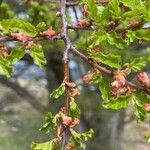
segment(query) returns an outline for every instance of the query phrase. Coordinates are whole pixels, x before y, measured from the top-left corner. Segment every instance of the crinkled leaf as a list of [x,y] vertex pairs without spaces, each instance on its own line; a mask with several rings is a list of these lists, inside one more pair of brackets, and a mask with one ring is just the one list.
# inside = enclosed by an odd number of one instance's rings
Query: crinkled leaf
[[103,106],[106,108],[115,109],[119,109],[127,107],[129,103],[130,99],[130,97],[128,96],[121,96],[110,100],[108,103],[104,103]]
[[62,83],[59,87],[50,94],[50,97],[53,98],[57,99],[58,98],[65,92],[65,83]]
[[146,111],[144,107],[144,104],[149,102],[150,101],[150,97],[146,94],[143,92],[135,92],[134,95],[134,103],[133,103],[135,107],[135,112],[134,113],[137,118],[137,121],[143,121],[145,119],[146,115]]
[[31,150],[60,150],[60,146],[58,142],[57,143],[56,139],[52,140],[48,142],[42,143],[37,144],[39,143],[32,143],[31,148]]
[[120,49],[124,49],[126,47],[126,43],[125,42],[122,38],[122,37],[118,35],[114,32],[109,32],[111,33],[107,33],[107,40],[110,45],[113,45]]
[[145,119],[146,115],[146,111],[143,106],[140,106],[136,105],[135,108],[135,112],[134,113],[137,118],[137,121],[143,121]]
[[46,123],[42,126],[39,130],[43,132],[48,133],[53,129],[56,127],[57,120],[57,116],[53,116],[52,113],[49,112],[49,114],[48,112],[45,118]]
[[69,131],[71,131],[72,139],[71,137],[71,142],[73,142],[76,148],[85,149],[86,147],[85,143],[90,137],[91,139],[94,132],[91,128],[89,131],[82,133],[78,133],[72,129]]
[[140,0],[121,0],[122,3],[124,3],[124,5],[129,7],[133,9],[133,10],[136,9],[143,7],[142,6],[142,1]]
[[135,31],[135,35],[137,39],[139,39],[150,40],[150,29],[143,29]]
[[46,22],[41,22],[36,26],[36,30],[39,32],[43,32],[42,31],[46,30],[46,26],[48,26],[44,23]]
[[121,57],[118,55],[116,55],[112,53],[105,54],[100,52],[97,53],[93,52],[90,51],[89,53],[90,57],[103,64],[105,64],[111,67],[115,68],[119,68],[120,66],[121,61]]
[[146,58],[144,57],[137,57],[139,58],[134,58],[133,60],[129,65],[130,69],[136,72],[142,70],[146,65]]
[[76,104],[74,99],[71,99],[70,104],[70,116],[73,118],[79,118],[80,116],[80,110],[77,104]]
[[23,59],[23,57],[25,54],[25,47],[19,47],[21,48],[14,49],[10,52],[12,53],[7,57],[7,61],[8,60],[10,64],[14,64],[20,60],[22,57]]
[[13,32],[11,31],[16,32],[24,32],[33,37],[37,35],[37,32],[35,27],[30,23],[20,19],[5,19],[7,20],[2,20],[0,23],[1,26],[5,33],[9,33],[10,31]]
[[87,0],[87,3],[89,14],[93,19],[96,19],[97,15],[97,8],[96,1],[94,0]]
[[5,75],[9,77],[11,74],[13,70],[11,66],[10,65],[9,60],[7,60],[7,59],[2,57],[1,55],[0,58],[0,75]]
[[108,80],[109,79],[107,79],[104,77],[102,77],[102,78],[99,85],[99,89],[101,93],[102,97],[102,99],[105,101],[103,102],[107,102],[109,100],[110,94],[110,84]]
[[118,16],[120,13],[120,9],[119,4],[120,4],[119,0],[111,0],[112,11],[115,16]]
[[32,46],[30,50],[30,54],[32,57],[34,61],[34,63],[40,67],[42,67],[46,64],[46,60],[44,56],[43,50],[41,45],[34,45],[36,46]]

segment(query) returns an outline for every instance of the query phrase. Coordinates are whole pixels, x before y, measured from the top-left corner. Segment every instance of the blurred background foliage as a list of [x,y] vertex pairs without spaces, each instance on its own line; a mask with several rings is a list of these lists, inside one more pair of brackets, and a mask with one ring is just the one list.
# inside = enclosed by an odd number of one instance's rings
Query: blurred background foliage
[[[30,150],[30,144],[34,141],[38,142],[45,141],[53,135],[45,135],[39,132],[38,130],[44,122],[44,114],[49,111],[55,113],[63,101],[54,101],[49,97],[49,93],[57,87],[63,81],[63,72],[62,57],[63,43],[59,41],[41,41],[47,62],[46,66],[42,70],[32,63],[34,62],[27,53],[23,59],[14,65],[14,72],[11,78],[0,77],[0,150]],[[73,57],[69,64],[70,70],[70,77],[72,81],[76,82],[82,93],[77,101],[82,111],[81,118],[81,123],[80,130],[85,130],[93,128],[95,132],[94,137],[89,141],[87,150],[149,150],[150,144],[144,141],[144,135],[150,131],[150,120],[148,119],[143,124],[136,124],[131,108],[119,110],[119,111],[106,110],[101,107],[101,103],[100,94],[97,86],[92,84],[89,85],[83,84],[81,78],[91,69],[79,59],[70,54],[71,59]],[[60,1],[51,1],[51,2],[39,0],[32,1],[28,0],[3,0],[0,6],[0,20],[9,18],[18,17],[30,22],[36,26],[40,22],[45,22],[48,26],[52,26],[54,30],[58,33],[61,31],[61,20],[56,15],[56,11],[59,10]],[[125,61],[133,59],[137,54],[137,57],[144,54],[149,44],[148,42],[144,42],[139,46],[138,42],[134,42],[128,49],[129,53],[124,53],[126,50],[121,50],[120,53]],[[91,34],[90,31],[71,31],[69,33],[72,40],[76,45],[84,51],[87,44],[86,38]],[[68,8],[69,22],[76,22],[81,16],[81,10],[77,6],[72,8]],[[5,43],[10,49],[13,48],[18,47],[19,43],[17,42],[7,42]],[[148,72],[150,68],[146,68]]]

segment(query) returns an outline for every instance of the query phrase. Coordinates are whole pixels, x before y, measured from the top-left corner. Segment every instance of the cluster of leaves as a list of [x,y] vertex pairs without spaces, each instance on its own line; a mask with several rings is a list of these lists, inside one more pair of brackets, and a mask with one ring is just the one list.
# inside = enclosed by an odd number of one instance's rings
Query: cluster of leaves
[[[0,21],[0,27],[2,31],[1,34],[1,35],[5,36],[3,35],[11,34],[12,32],[16,33],[22,33],[26,36],[23,37],[22,35],[20,39],[16,37],[17,40],[21,40],[21,43],[23,45],[18,48],[12,49],[11,53],[9,54],[5,57],[1,58],[1,62],[0,67],[1,68],[0,73],[1,75],[5,75],[10,76],[12,72],[12,64],[16,63],[17,62],[21,59],[23,58],[26,53],[27,49],[28,50],[30,55],[33,59],[35,63],[36,64],[40,67],[44,66],[46,63],[46,59],[44,58],[44,54],[42,49],[42,45],[32,43],[31,41],[27,41],[27,42],[25,45],[22,41],[25,40],[22,38],[33,38],[39,35],[40,31],[46,26],[45,23],[40,23],[36,26],[33,25],[28,22],[25,21],[20,19],[7,19]],[[19,34],[18,35],[19,38]]]
[[[131,88],[126,82],[126,77],[131,73],[141,71],[147,64],[150,60],[150,51],[148,48],[147,54],[136,58],[128,62],[124,62],[122,57],[119,51],[127,48],[133,41],[146,41],[150,40],[150,30],[143,27],[145,23],[148,23],[150,19],[150,13],[149,11],[150,5],[148,1],[136,0],[128,1],[130,0],[116,0],[106,1],[102,4],[97,2],[94,0],[79,0],[79,4],[87,9],[85,14],[84,18],[77,23],[76,26],[84,27],[95,26],[97,31],[92,31],[92,35],[87,39],[88,49],[87,53],[90,59],[96,64],[104,66],[109,69],[115,70],[112,74],[114,79],[107,78],[101,73],[97,71],[88,74],[84,79],[87,82],[91,82],[99,84],[99,88],[103,102],[104,108],[117,109],[125,108],[129,105],[133,105],[135,110],[135,115],[138,121],[143,121],[150,109],[147,110],[144,106],[150,102],[150,97],[147,93]],[[6,55],[2,50],[6,50],[5,45],[0,48],[0,73],[2,75],[10,76],[12,72],[12,65],[22,59],[28,50],[30,55],[33,59],[34,63],[41,67],[45,66],[46,62],[41,44],[35,42],[34,39],[38,36],[44,35],[49,38],[56,34],[50,27],[47,31],[47,25],[57,26],[55,21],[48,21],[53,19],[52,15],[49,12],[48,5],[39,4],[38,2],[31,2],[31,7],[28,11],[30,23],[26,21],[16,18],[10,19],[14,14],[10,11],[8,6],[5,3],[0,5],[2,13],[6,15],[3,20],[0,17],[0,29],[1,31],[0,36],[8,36],[15,40],[20,42],[21,46],[12,50],[11,53]],[[64,112],[66,110],[61,110],[54,116],[50,113],[46,114],[45,123],[39,130],[48,133],[57,130],[57,137],[47,142],[39,144],[35,143],[32,144],[32,150],[60,150],[63,134],[67,128],[70,134],[70,138],[65,148],[74,148],[86,149],[85,142],[92,137],[93,130],[90,130],[84,133],[79,133],[73,129],[78,123],[80,116],[80,110],[74,98],[75,96],[79,94],[75,85],[71,83],[64,82],[54,91],[50,95],[52,98],[57,99],[69,89],[69,110],[68,114]],[[138,83],[148,92],[150,85],[150,81],[147,76],[148,84],[146,85],[142,84],[145,82]],[[128,49],[124,52],[128,53]],[[148,141],[149,137],[147,137]]]

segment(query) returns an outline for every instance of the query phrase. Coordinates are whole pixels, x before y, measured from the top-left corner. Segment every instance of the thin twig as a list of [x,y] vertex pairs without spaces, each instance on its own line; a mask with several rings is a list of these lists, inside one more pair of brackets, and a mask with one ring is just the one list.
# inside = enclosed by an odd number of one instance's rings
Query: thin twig
[[[29,41],[33,41],[36,42],[45,40],[57,40],[62,39],[61,35],[58,35],[54,36],[50,39],[48,37],[44,36],[40,36],[34,37],[35,38],[30,37]],[[0,43],[4,42],[15,41],[20,41],[18,39],[12,38],[12,37],[8,35],[9,36],[0,36]]]
[[93,31],[97,29],[95,26],[83,27],[72,25],[70,23],[67,27],[68,29],[81,30],[86,30]]
[[66,7],[71,7],[79,5],[78,4],[78,2],[66,2]]

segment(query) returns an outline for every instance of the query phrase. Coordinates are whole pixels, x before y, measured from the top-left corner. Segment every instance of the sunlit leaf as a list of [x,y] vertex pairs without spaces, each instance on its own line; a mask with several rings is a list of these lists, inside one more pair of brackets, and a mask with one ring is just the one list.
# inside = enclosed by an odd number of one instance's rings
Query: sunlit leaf
[[71,99],[70,104],[70,116],[73,118],[79,118],[80,116],[80,110],[77,104],[76,104],[74,99]]
[[58,142],[57,143],[56,139],[52,140],[48,142],[42,143],[37,144],[39,143],[32,143],[31,148],[31,150],[60,150],[60,146]]
[[57,99],[58,98],[65,92],[65,83],[62,83],[59,87],[50,94],[50,97],[53,98]]
[[25,47],[19,47],[21,48],[14,49],[10,52],[12,53],[7,57],[7,61],[8,60],[10,64],[14,64],[20,60],[22,57],[23,59],[23,57],[25,54]]
[[35,27],[30,23],[20,19],[4,19],[6,20],[2,20],[0,23],[0,24],[2,28],[5,33],[9,33],[10,31],[13,32],[11,31],[16,32],[24,32],[33,37],[37,35],[37,32]]
[[2,57],[1,55],[0,58],[0,75],[5,75],[9,77],[11,74],[13,70],[9,63],[9,61],[7,59]]
[[130,99],[130,97],[128,96],[119,96],[119,97],[111,99],[109,102],[103,104],[104,107],[106,108],[115,109],[119,109],[127,107],[129,103]]
[[34,63],[40,67],[42,67],[46,64],[46,60],[44,56],[43,50],[41,45],[34,45],[36,46],[32,46],[30,50],[30,54],[33,59]]

